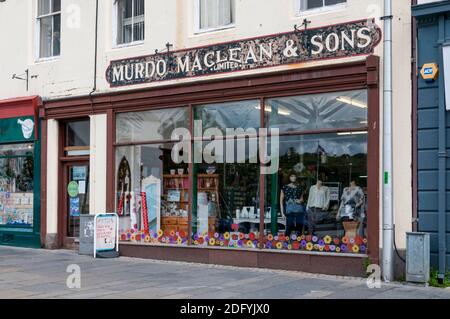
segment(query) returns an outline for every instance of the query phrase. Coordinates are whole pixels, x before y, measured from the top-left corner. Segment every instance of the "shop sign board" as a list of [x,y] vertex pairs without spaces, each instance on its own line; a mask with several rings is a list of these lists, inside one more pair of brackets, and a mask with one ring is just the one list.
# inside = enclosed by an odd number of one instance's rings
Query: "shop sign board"
[[25,117],[12,118],[0,119],[0,143],[23,142],[32,142],[35,137],[35,125],[33,117],[29,117],[25,116]]
[[364,20],[316,28],[311,28],[284,33],[253,38],[201,47],[158,53],[151,55],[129,58],[111,61],[106,71],[106,78],[111,87],[117,87],[202,76],[247,70],[291,64],[296,64],[318,60],[342,58],[373,53],[375,48],[381,41],[381,30],[375,23],[373,19]]
[[94,221],[94,259],[99,252],[118,251],[118,240],[119,222],[118,215],[114,213],[106,213],[102,214],[96,214]]

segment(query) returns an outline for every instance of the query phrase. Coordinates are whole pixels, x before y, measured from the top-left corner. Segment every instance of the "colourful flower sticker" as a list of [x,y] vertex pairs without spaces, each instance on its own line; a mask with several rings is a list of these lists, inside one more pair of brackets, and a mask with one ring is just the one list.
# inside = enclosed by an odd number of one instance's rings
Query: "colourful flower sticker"
[[223,238],[227,240],[230,239],[230,233],[229,232],[225,232],[223,236],[225,237]]
[[248,240],[247,243],[247,247],[252,248],[253,246],[253,242],[250,240]]
[[272,234],[269,234],[267,237],[268,240],[271,241],[274,239],[274,238]]
[[333,242],[335,245],[339,245],[340,241],[340,239],[339,238],[335,238],[334,237]]
[[276,247],[278,249],[282,249],[283,248],[283,244],[281,242],[277,242]]
[[233,223],[231,227],[233,231],[237,231],[239,229],[239,225],[235,223],[234,224]]
[[296,241],[292,243],[292,247],[294,250],[298,250],[300,247],[300,243],[297,241]]
[[339,253],[341,251],[339,247],[336,247],[336,252]]
[[254,239],[255,241],[256,236],[252,231],[249,235],[249,239],[253,241]]
[[214,238],[210,238],[209,241],[209,245],[214,246],[215,244],[215,239]]
[[291,234],[291,239],[294,241],[298,240],[297,239],[297,237],[294,233],[292,236]]
[[304,248],[307,246],[307,241],[306,240],[302,240],[301,243],[301,247]]
[[306,249],[309,251],[312,251],[314,247],[314,245],[310,242],[309,241],[306,245]]
[[367,251],[366,250],[366,246],[365,245],[361,245],[360,247],[360,251],[363,252]]
[[319,247],[323,247],[325,244],[324,240],[320,239],[322,240],[319,240],[318,243]]
[[360,249],[358,245],[353,245],[352,250],[354,253],[358,253]]
[[345,236],[342,238],[342,243],[344,244],[348,244],[349,242],[349,237]]
[[328,235],[323,238],[324,243],[328,245],[329,244],[333,241],[332,240],[331,236]]
[[158,230],[158,237],[161,237],[164,233],[162,229]]
[[330,251],[335,251],[336,250],[336,246],[334,245],[330,245],[329,247]]
[[151,236],[150,235],[146,235],[144,240],[147,244],[148,243],[151,241]]
[[313,236],[312,238],[312,242],[314,242],[314,243],[318,241],[318,237],[317,236]]

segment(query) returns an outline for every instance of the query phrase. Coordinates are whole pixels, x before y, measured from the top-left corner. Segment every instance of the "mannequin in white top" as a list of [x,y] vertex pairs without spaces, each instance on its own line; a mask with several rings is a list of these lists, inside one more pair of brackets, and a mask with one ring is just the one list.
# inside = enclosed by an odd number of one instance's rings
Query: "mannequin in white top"
[[308,223],[309,229],[310,234],[314,233],[317,224],[325,219],[328,215],[328,211],[330,200],[330,191],[328,187],[323,185],[322,181],[318,179],[317,183],[310,188],[308,200],[307,205]]

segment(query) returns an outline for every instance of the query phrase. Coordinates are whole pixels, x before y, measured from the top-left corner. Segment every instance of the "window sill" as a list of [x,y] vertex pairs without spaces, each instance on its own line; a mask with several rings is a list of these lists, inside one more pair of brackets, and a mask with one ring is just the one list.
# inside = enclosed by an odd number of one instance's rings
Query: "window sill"
[[60,59],[60,55],[56,56],[43,58],[39,58],[35,60],[35,64],[39,64],[43,63],[56,61]]
[[199,36],[205,34],[214,32],[223,31],[229,30],[235,28],[235,24],[229,24],[231,25],[227,25],[214,28],[202,29],[198,29],[194,32],[194,36]]
[[343,3],[345,4],[340,4],[313,9],[310,9],[302,11],[298,9],[295,15],[295,17],[301,17],[317,15],[333,12],[339,12],[343,11],[347,9],[348,5],[347,3]]
[[145,43],[144,39],[143,41],[138,41],[122,44],[114,45],[112,48],[112,50],[120,49],[124,49],[134,47],[140,46],[144,44]]

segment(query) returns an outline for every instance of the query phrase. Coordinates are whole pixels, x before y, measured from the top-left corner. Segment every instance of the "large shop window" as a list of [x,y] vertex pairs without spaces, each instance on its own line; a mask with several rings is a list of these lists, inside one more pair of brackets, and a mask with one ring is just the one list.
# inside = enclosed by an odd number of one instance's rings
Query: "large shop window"
[[33,183],[34,177],[34,148],[33,144],[5,144],[0,146],[0,225],[33,227],[33,193],[34,187]]
[[[116,206],[121,219],[121,240],[134,242],[223,247],[239,249],[263,249],[316,251],[340,253],[365,253],[367,249],[367,159],[368,123],[367,92],[362,90],[265,99],[264,107],[259,99],[192,106],[193,123],[190,142],[193,164],[176,164],[171,151],[176,142],[170,140],[174,128],[190,129],[189,108],[180,108],[118,114],[116,125]],[[259,150],[261,137],[260,129],[262,123],[267,127],[279,129],[279,139],[268,137],[267,149],[278,150],[278,167],[269,174],[262,175]]]
[[119,45],[131,43],[139,41],[143,41],[145,36],[145,4],[144,0],[114,0],[117,14],[116,39],[116,44]]
[[39,58],[46,58],[60,55],[61,10],[61,0],[38,0],[38,13],[37,17],[39,37]]

